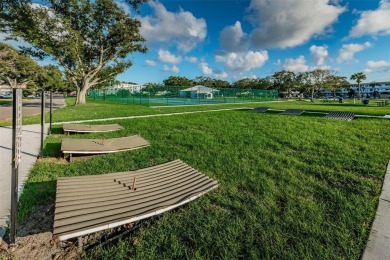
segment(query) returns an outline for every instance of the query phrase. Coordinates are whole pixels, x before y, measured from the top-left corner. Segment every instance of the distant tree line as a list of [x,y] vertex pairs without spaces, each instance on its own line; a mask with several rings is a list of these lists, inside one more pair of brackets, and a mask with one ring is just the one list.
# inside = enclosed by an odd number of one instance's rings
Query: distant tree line
[[[250,89],[273,90],[278,90],[281,96],[291,96],[299,94],[302,95],[304,94],[313,98],[321,92],[325,90],[331,91],[335,97],[337,91],[346,90],[350,90],[350,83],[348,82],[346,77],[336,75],[336,71],[327,69],[315,69],[315,70],[299,73],[284,70],[276,72],[273,75],[262,78],[244,78],[231,83],[225,80],[217,79],[203,76],[199,76],[194,79],[189,79],[185,77],[177,76],[171,76],[164,80],[163,79],[163,84],[152,83],[152,82],[145,84],[145,90],[157,91],[163,87],[166,89],[170,87],[190,87],[198,85],[214,88],[231,88]],[[359,79],[358,84],[359,85],[358,92],[360,97],[360,83],[363,79],[361,73],[358,73],[351,76],[351,80],[357,80],[357,74]]]

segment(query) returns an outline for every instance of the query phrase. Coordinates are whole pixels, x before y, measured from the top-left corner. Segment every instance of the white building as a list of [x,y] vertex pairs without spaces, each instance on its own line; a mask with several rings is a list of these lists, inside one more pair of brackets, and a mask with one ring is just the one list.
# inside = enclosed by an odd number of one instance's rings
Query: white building
[[[385,81],[387,82],[376,82],[378,86],[371,86],[369,85],[373,83],[371,82],[365,82],[360,83],[361,93],[363,97],[374,97],[379,95],[382,98],[389,98],[390,96],[390,81]],[[349,93],[349,89],[344,89],[342,90],[336,90],[336,95],[344,96],[348,94]],[[355,95],[357,95],[358,87],[357,83],[352,83],[349,87],[355,91]],[[333,96],[333,92],[328,90],[325,90],[321,92],[327,96]]]
[[12,88],[8,85],[0,85],[0,94],[7,94],[12,93]]
[[140,85],[135,84],[123,83],[118,83],[120,84],[113,85],[106,88],[105,87],[106,94],[115,94],[120,90],[127,90],[132,94],[141,92],[141,90],[145,87]]
[[[376,92],[380,94],[379,95],[383,98],[385,98],[389,97],[390,93],[390,81],[386,81],[388,82],[375,82],[379,85],[375,86],[371,86],[369,85],[373,83],[372,82],[368,83],[361,83],[360,86],[362,94],[363,95],[369,96],[373,96],[375,91]],[[357,83],[353,83],[355,84],[351,84],[351,88],[355,90],[356,91],[358,90],[358,86]]]
[[185,98],[201,98],[212,99],[213,97],[213,93],[218,92],[219,90],[203,86],[199,85],[185,89],[179,91],[181,92],[179,93],[180,97]]

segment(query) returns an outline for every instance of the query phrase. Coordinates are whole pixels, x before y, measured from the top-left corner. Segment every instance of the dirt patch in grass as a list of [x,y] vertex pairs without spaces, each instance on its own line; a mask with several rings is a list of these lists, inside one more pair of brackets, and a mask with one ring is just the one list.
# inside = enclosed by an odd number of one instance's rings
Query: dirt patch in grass
[[81,259],[85,257],[85,253],[96,246],[103,244],[110,244],[119,239],[124,235],[128,234],[136,230],[133,223],[128,224],[123,226],[94,233],[67,241],[59,241],[58,237],[53,237],[53,231],[55,204],[53,200],[46,203],[36,208],[26,219],[23,224],[18,227],[17,232],[17,236],[15,244],[9,244],[9,238],[7,235],[3,241],[0,237],[0,259],[70,259]]
[[45,162],[59,164],[67,164],[69,163],[68,160],[67,160],[63,158],[50,157],[47,157],[43,158],[39,158],[38,157],[37,162]]
[[5,236],[4,241],[0,240],[0,259],[80,259],[80,257],[76,247],[71,243],[62,243],[57,240],[59,239],[53,239],[52,229],[54,221],[54,201],[50,201],[36,208],[32,214],[25,220],[23,224],[18,227],[17,232],[17,237],[15,243],[11,245],[6,242],[9,242],[9,238]]

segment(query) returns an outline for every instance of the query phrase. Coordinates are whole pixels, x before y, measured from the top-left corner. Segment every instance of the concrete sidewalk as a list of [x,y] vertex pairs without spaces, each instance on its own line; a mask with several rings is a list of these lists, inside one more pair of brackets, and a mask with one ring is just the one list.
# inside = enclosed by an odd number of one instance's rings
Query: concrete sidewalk
[[381,195],[379,199],[379,203],[376,215],[372,227],[367,245],[363,255],[362,260],[372,260],[370,259],[386,260],[390,259],[390,160],[389,162],[385,178],[382,189]]
[[[0,127],[0,203],[0,237],[4,236],[5,228],[7,224],[10,211],[10,204],[11,178],[12,164],[11,166],[12,148],[12,127]],[[18,177],[19,191],[23,190],[23,186],[28,177],[29,172],[39,155],[40,147],[40,137],[41,125],[27,125],[22,127],[22,154]],[[46,136],[49,124],[45,124],[45,132],[44,139]]]

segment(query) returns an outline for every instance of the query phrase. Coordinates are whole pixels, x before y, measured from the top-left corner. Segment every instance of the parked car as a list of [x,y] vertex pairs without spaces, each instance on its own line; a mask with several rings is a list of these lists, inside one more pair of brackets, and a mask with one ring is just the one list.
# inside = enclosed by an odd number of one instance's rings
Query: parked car
[[0,95],[0,98],[5,99],[12,99],[12,94],[7,94],[3,95]]

